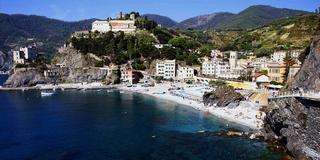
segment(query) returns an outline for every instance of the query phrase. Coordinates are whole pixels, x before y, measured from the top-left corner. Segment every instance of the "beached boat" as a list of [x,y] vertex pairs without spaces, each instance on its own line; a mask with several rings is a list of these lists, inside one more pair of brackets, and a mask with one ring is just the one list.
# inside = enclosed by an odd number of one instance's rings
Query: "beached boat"
[[44,97],[51,96],[55,93],[53,92],[41,92],[41,97]]

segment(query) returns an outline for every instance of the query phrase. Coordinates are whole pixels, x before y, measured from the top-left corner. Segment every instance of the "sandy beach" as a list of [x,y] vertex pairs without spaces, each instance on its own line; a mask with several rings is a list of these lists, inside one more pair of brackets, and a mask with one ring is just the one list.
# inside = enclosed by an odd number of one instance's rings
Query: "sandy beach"
[[[235,123],[249,127],[253,129],[259,129],[262,127],[263,123],[262,119],[265,114],[259,111],[259,106],[249,101],[244,101],[240,102],[239,106],[230,106],[222,108],[212,106],[212,107],[205,106],[203,102],[201,101],[203,93],[211,89],[204,86],[189,86],[185,84],[175,84],[175,86],[172,86],[171,83],[164,83],[162,84],[157,84],[153,87],[144,87],[138,86],[130,87],[122,86],[118,88],[121,90],[129,91],[133,92],[150,95],[154,97],[176,102],[177,103],[189,106],[201,111],[208,112],[213,115],[231,122]],[[183,85],[184,87],[183,91],[171,89],[175,87],[178,88],[179,85],[180,89]]]

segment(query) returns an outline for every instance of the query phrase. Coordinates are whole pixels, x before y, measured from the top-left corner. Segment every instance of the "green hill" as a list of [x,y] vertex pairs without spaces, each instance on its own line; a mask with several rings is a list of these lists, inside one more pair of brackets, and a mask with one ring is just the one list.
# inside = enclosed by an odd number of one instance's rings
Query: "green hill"
[[74,31],[87,29],[91,28],[91,24],[93,21],[93,19],[80,21],[76,22],[66,22],[45,17],[41,16],[30,15],[30,16],[26,15],[16,14],[12,15],[4,14],[0,13],[0,50],[7,50],[17,45],[22,45],[29,42],[32,43],[36,42],[41,43],[48,47],[47,49],[51,51],[54,48],[62,45],[64,42]]
[[224,21],[218,24],[216,28],[221,29],[242,29],[255,28],[260,26],[265,25],[275,20],[299,15],[304,14],[309,14],[309,12],[290,9],[281,8],[277,8],[269,6],[261,5],[255,5],[257,6],[252,6]]
[[176,25],[175,27],[183,29],[187,29],[188,28],[205,30],[208,29],[232,30],[250,29],[260,27],[269,23],[275,20],[279,20],[280,19],[299,15],[304,14],[310,14],[310,12],[303,11],[290,9],[281,8],[277,8],[269,6],[261,5],[254,5],[256,6],[251,6],[237,14],[233,14],[225,12],[209,14],[207,15],[197,16],[183,21]]
[[305,15],[278,20],[259,28],[247,31],[230,31],[212,32],[212,37],[214,45],[218,47],[223,50],[239,50],[246,51],[244,50],[258,51],[264,49],[271,51],[276,50],[281,50],[302,49],[306,48],[310,43],[312,38],[315,35],[319,34],[320,28],[320,15],[310,14],[312,15]]

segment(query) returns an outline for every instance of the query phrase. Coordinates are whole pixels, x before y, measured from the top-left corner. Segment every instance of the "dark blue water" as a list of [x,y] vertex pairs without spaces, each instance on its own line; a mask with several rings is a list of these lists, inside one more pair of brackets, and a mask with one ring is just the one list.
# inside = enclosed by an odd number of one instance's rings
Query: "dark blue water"
[[2,83],[5,83],[6,79],[7,81],[8,75],[4,75],[0,74],[0,86],[4,84]]
[[106,160],[151,160],[200,159],[241,159],[245,160],[256,159],[277,159],[278,155],[269,152],[263,142],[241,138],[234,138],[200,134],[196,131],[204,130],[213,132],[226,129],[226,124],[211,116],[204,114],[188,107],[138,94],[121,94],[117,91],[110,93],[105,91],[97,92],[92,91],[82,92],[70,91],[60,92],[52,97],[41,98],[39,92],[0,92],[0,160],[24,159],[41,160],[73,160]]

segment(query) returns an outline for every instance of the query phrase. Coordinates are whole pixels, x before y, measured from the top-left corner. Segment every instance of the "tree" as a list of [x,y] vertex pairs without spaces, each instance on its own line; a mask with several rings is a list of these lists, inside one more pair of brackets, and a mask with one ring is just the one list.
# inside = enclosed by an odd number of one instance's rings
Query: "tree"
[[206,56],[210,57],[211,56],[211,52],[214,48],[212,44],[204,44],[206,45],[202,45],[200,48],[201,57],[202,56]]
[[262,57],[269,57],[272,53],[273,51],[271,49],[267,48],[259,48],[256,52],[256,54],[257,58]]
[[141,59],[134,59],[133,63],[132,64],[133,69],[138,70],[145,70],[146,68],[142,61],[139,60]]
[[174,37],[176,38],[172,38],[168,43],[175,47],[179,48],[183,50],[194,49],[200,46],[201,45],[197,42],[191,39],[184,37]]
[[153,21],[149,20],[145,17],[143,18],[139,18],[135,20],[135,26],[140,29],[152,30],[153,29],[157,27],[157,23]]
[[152,32],[157,38],[161,44],[167,44],[170,39],[172,39],[172,35],[165,29],[157,27],[153,29]]
[[176,56],[178,53],[178,49],[177,49],[170,47],[166,46],[160,49],[160,57],[166,59],[172,60],[176,58]]

